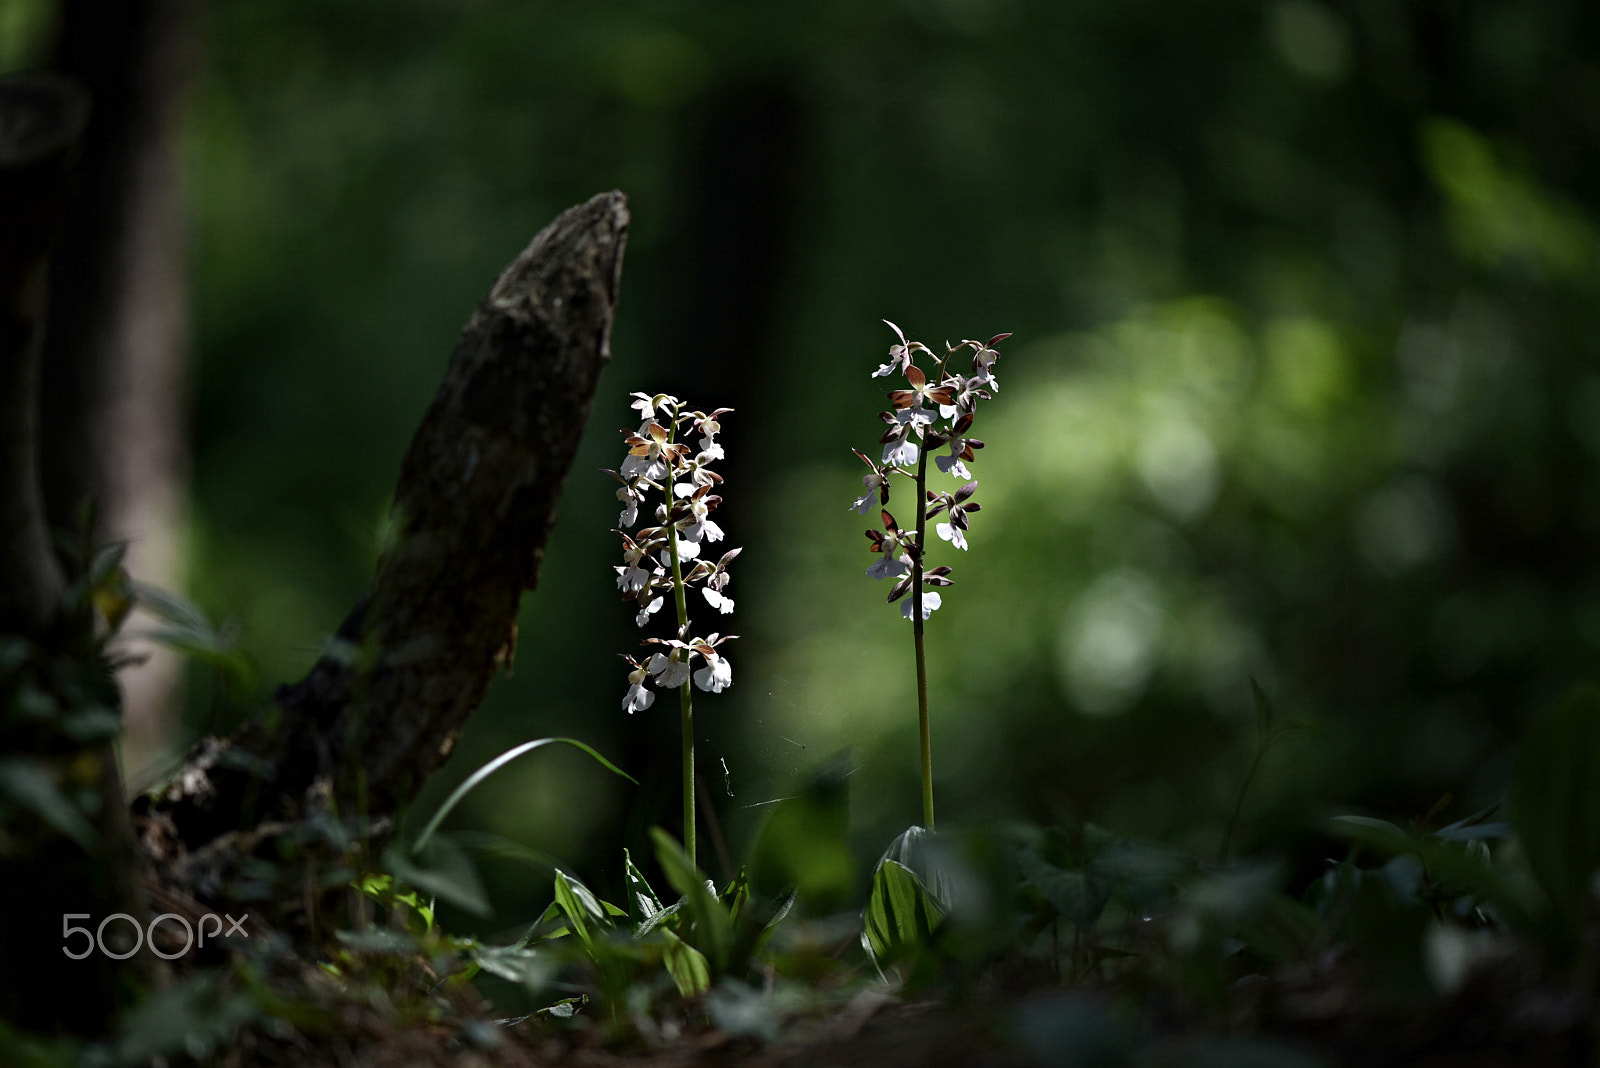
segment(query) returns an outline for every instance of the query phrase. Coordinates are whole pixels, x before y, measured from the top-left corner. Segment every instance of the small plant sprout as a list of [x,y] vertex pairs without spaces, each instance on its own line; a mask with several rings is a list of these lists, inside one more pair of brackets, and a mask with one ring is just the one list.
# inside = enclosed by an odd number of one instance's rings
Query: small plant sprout
[[[977,402],[999,389],[992,368],[1000,353],[994,347],[1011,334],[999,333],[986,342],[967,340],[947,347],[941,359],[922,343],[908,340],[898,326],[885,320],[898,339],[872,377],[902,376],[907,386],[889,391],[891,409],[878,414],[887,427],[880,440],[880,460],[854,450],[870,470],[862,479],[864,491],[851,507],[865,516],[878,507],[881,529],[866,530],[870,551],[881,556],[865,573],[873,579],[895,579],[887,601],[902,601],[900,612],[913,623],[917,683],[924,823],[931,832],[934,820],[924,623],[942,604],[941,594],[926,587],[946,587],[952,583],[950,566],[926,567],[925,558],[927,521],[945,517],[934,529],[939,538],[965,552],[971,515],[981,508],[972,498],[977,486],[967,467],[984,443],[970,436]],[[916,507],[914,529],[902,529],[889,509],[892,475],[914,479]],[[962,482],[954,491],[927,489],[927,458],[932,452],[937,470]],[[972,352],[968,375],[962,353]],[[932,366],[931,374],[918,364],[919,359]]]
[[640,507],[653,502],[656,524],[630,534],[618,529],[623,544],[623,563],[614,566],[618,590],[637,606],[636,624],[643,629],[671,597],[678,622],[672,638],[648,637],[642,642],[653,650],[645,657],[623,656],[630,668],[622,706],[629,714],[651,708],[657,692],[676,689],[680,696],[682,734],[684,851],[693,864],[696,852],[692,686],[717,694],[732,685],[732,665],[718,647],[736,637],[714,632],[703,638],[691,635],[688,590],[697,586],[708,607],[724,616],[733,612],[734,599],[726,593],[731,577],[727,568],[742,550],[732,547],[713,562],[707,547],[724,539],[723,531],[711,517],[722,499],[712,490],[723,481],[710,466],[725,455],[716,438],[726,407],[708,413],[687,410],[679,399],[663,394],[634,393],[632,406],[643,420],[636,431],[623,431],[628,452],[619,470],[606,471],[621,484],[616,496],[622,505],[620,527],[631,528],[638,520]]

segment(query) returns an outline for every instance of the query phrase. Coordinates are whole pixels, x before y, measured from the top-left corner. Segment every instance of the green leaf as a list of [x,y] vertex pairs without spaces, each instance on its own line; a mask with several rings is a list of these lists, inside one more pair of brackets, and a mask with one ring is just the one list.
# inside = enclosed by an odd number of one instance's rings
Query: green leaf
[[1343,836],[1372,846],[1385,853],[1392,854],[1408,851],[1413,841],[1412,836],[1392,822],[1373,817],[1351,814],[1342,814],[1332,817],[1330,822],[1334,825],[1336,833],[1343,829]]
[[629,851],[624,848],[624,876],[627,912],[628,918],[636,933],[640,933],[642,928],[653,926],[657,917],[665,908],[644,876],[631,859]]
[[553,900],[539,919],[529,926],[522,937],[514,944],[525,945],[534,940],[543,941],[564,937],[570,933],[570,929],[562,919],[564,914],[559,902]]
[[177,593],[135,581],[130,584],[135,604],[166,625],[144,633],[143,637],[165,645],[185,655],[213,666],[241,690],[248,690],[254,685],[254,670],[248,658],[238,650],[232,636],[216,628],[198,607]]
[[741,867],[719,897],[719,902],[727,912],[736,924],[750,900],[750,882],[745,868]]
[[610,926],[610,917],[614,908],[605,906],[578,880],[558,870],[555,877],[555,901],[567,918],[569,928],[591,955],[595,953],[598,930]]
[[681,995],[688,997],[698,996],[709,990],[711,982],[710,964],[704,954],[685,942],[669,929],[662,928],[661,933],[666,941],[663,963]]
[[549,1006],[537,1010],[538,1013],[561,1019],[569,1019],[574,1017],[578,1011],[587,1001],[588,995],[580,995],[574,997],[563,999]]
[[1019,850],[1017,859],[1020,872],[1025,881],[1037,889],[1065,920],[1079,927],[1092,925],[1103,911],[1110,897],[1110,887],[1106,880],[1087,870],[1068,870],[1046,861],[1036,846],[1031,844]]
[[384,865],[398,880],[425,893],[435,896],[480,917],[490,917],[492,909],[478,872],[470,857],[460,846],[449,838],[440,837],[430,842],[427,849],[406,849],[390,846],[383,854]]
[[1529,893],[1531,889],[1494,864],[1480,842],[1460,840],[1440,834],[1412,835],[1390,822],[1360,815],[1340,815],[1328,820],[1331,834],[1368,847],[1385,857],[1411,857],[1434,879],[1460,891],[1472,894],[1493,906],[1509,924],[1524,930],[1532,929],[1534,909]]
[[689,859],[677,841],[660,828],[652,828],[650,833],[655,845],[657,859],[671,884],[684,898],[684,909],[692,923],[688,932],[694,945],[706,955],[716,973],[721,974],[728,965],[732,940],[732,926],[730,916],[715,895],[710,881]]
[[240,1027],[263,1015],[262,1007],[250,993],[226,991],[215,972],[200,972],[152,994],[135,1005],[120,1019],[114,1048],[115,1064],[148,1064],[160,1058],[208,1059],[213,1052],[228,1049]]
[[72,741],[85,746],[115,738],[122,732],[122,718],[119,713],[103,706],[91,704],[66,711],[60,718],[61,731]]
[[1511,832],[1511,826],[1507,820],[1493,820],[1489,818],[1497,813],[1501,806],[1497,803],[1473,815],[1441,828],[1435,833],[1439,838],[1464,842],[1507,838]]
[[946,912],[953,899],[954,883],[943,857],[935,847],[936,836],[922,827],[913,825],[893,840],[881,859],[894,860],[915,874],[926,889]]
[[928,947],[947,911],[915,874],[898,861],[885,857],[875,870],[870,897],[863,915],[862,943],[880,969],[914,950]]
[[412,848],[413,852],[423,850],[444,819],[468,793],[495,772],[513,760],[529,752],[553,743],[563,743],[577,748],[614,773],[637,785],[637,781],[618,768],[585,743],[574,739],[562,737],[550,737],[523,743],[504,752],[479,768],[456,788],[435,813],[418,837]]
[[475,946],[470,953],[471,959],[485,971],[502,979],[533,989],[543,987],[550,979],[554,971],[555,965],[538,952],[525,946],[512,944],[507,946]]
[[33,813],[55,830],[70,838],[85,850],[92,850],[98,839],[98,832],[83,813],[61,789],[45,764],[28,756],[0,759],[0,793],[16,805]]
[[[753,986],[733,979],[718,984],[706,999],[706,1008],[712,1024],[720,1031],[730,1036],[753,1038],[768,1046],[778,1043],[783,1038],[784,1024],[793,1017],[807,1011],[814,995],[795,985],[785,983]],[[882,995],[872,992],[869,997]]]
[[1572,924],[1581,924],[1588,913],[1591,880],[1600,862],[1600,690],[1583,686],[1531,725],[1520,747],[1510,791],[1511,819],[1530,867],[1560,916]]
[[1092,825],[1085,828],[1085,843],[1091,854],[1091,865],[1094,871],[1111,882],[1113,895],[1137,908],[1147,907],[1168,901],[1176,891],[1180,881],[1196,868],[1193,858],[1165,845],[1128,839]]

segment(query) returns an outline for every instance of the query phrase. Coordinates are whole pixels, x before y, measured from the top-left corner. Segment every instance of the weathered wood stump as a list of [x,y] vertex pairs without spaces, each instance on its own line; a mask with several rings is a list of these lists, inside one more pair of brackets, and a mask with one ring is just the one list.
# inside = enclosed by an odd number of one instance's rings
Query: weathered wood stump
[[[520,595],[535,587],[560,493],[588,419],[598,378],[606,362],[629,216],[624,195],[611,191],[562,213],[507,267],[465,327],[441,386],[404,458],[393,503],[393,541],[382,554],[371,584],[343,623],[333,646],[301,681],[280,688],[272,702],[229,739],[203,739],[164,791],[137,804],[146,844],[164,864],[166,878],[205,897],[227,879],[217,856],[229,835],[245,850],[258,849],[248,832],[332,814],[366,821],[359,834],[381,834],[381,820],[409,801],[448,754],[496,671],[512,655]],[[209,873],[176,860],[203,857]]]

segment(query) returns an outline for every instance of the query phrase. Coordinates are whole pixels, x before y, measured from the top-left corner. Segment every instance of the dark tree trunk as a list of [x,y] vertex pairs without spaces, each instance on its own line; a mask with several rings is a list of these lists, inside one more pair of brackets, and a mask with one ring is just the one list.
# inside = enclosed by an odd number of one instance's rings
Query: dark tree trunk
[[[132,843],[112,746],[118,699],[82,588],[69,587],[50,545],[38,473],[38,363],[44,326],[52,245],[71,202],[73,169],[90,104],[80,88],[60,78],[33,75],[0,82],[0,879],[9,907],[0,929],[0,1016],[28,1030],[98,1034],[111,1022],[123,973],[137,974],[137,960],[125,967],[96,944],[85,954],[82,940],[69,944],[80,960],[64,955],[64,924],[96,930],[100,922],[121,913],[137,924],[144,916],[134,893]],[[109,932],[110,948],[132,932],[125,923]]]
[[[53,280],[42,370],[42,476],[48,517],[53,530],[78,530],[84,504],[95,502],[98,539],[128,542],[127,566],[136,579],[167,587],[176,579],[175,532],[188,470],[184,407],[188,347],[178,150],[180,108],[193,67],[194,0],[62,0],[53,69],[86,87],[94,104],[78,165],[73,213],[66,221],[52,267]],[[159,649],[141,651],[149,661],[118,676],[125,692],[124,755],[135,768],[158,748],[174,719],[175,655]]]
[[507,268],[466,326],[441,386],[404,458],[393,505],[395,540],[381,557],[372,584],[341,627],[338,644],[300,682],[280,689],[273,704],[228,740],[202,742],[167,792],[144,805],[152,820],[190,851],[231,832],[331,811],[379,818],[407,802],[446,756],[498,667],[513,654],[516,614],[523,591],[534,587],[564,481],[588,418],[599,374],[606,362],[628,219],[625,197],[614,191],[563,212]]
[[88,113],[88,100],[78,88],[58,78],[14,78],[0,86],[0,276],[0,468],[0,631],[27,634],[42,634],[58,607],[64,582],[51,550],[39,476],[38,429],[39,360],[45,323],[50,255],[69,199],[69,183]]

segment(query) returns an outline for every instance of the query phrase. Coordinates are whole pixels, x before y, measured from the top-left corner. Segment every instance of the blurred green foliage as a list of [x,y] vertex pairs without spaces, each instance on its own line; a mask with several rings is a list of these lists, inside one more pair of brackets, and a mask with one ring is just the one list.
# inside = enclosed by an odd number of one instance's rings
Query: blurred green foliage
[[[548,733],[583,737],[645,783],[638,792],[573,753],[506,770],[456,815],[619,882],[617,830],[644,856],[647,825],[672,818],[675,785],[671,718],[620,710],[634,626],[613,592],[613,468],[631,389],[669,389],[731,407],[723,520],[741,557],[732,691],[703,703],[701,769],[735,841],[808,768],[850,749],[853,830],[864,859],[914,819],[917,799],[911,630],[861,573],[870,561],[850,502],[884,397],[870,374],[890,340],[883,317],[928,343],[1014,331],[997,370],[1002,389],[977,421],[981,512],[929,633],[940,810],[954,821],[1010,815],[1099,824],[1214,855],[1256,754],[1251,679],[1300,730],[1272,750],[1252,777],[1232,849],[1328,855],[1304,830],[1326,802],[1419,816],[1450,791],[1457,817],[1502,795],[1521,725],[1590,672],[1600,634],[1594,542],[1600,522],[1600,369],[1594,337],[1600,192],[1600,13],[1578,3],[1469,3],[906,0],[796,4],[626,0],[590,6],[486,0],[213,2],[188,132],[196,335],[190,591],[213,617],[236,619],[267,680],[295,678],[365,583],[398,461],[465,319],[503,264],[560,208],[610,186],[628,192],[634,217],[614,357],[524,624],[515,675],[496,686],[430,798],[509,745]],[[497,893],[526,913],[549,884],[507,867]]]

